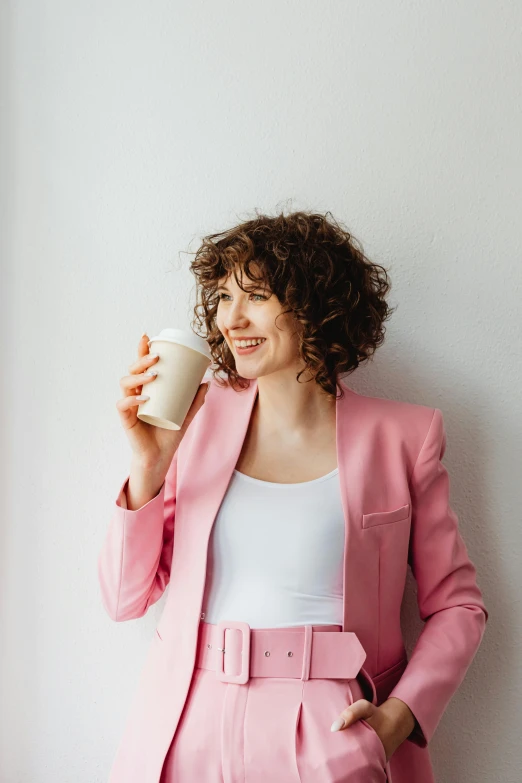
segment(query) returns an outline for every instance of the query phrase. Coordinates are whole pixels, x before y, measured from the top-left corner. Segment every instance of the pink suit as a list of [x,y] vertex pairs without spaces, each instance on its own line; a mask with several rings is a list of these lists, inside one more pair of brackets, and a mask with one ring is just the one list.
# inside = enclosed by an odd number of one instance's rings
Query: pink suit
[[[393,695],[409,705],[420,726],[393,754],[381,779],[392,783],[430,783],[434,778],[427,746],[449,702],[463,680],[481,642],[488,614],[449,499],[449,476],[442,462],[446,441],[442,412],[437,408],[357,394],[343,382],[344,398],[336,401],[336,432],[339,475],[345,519],[343,631],[355,632],[366,653],[364,668],[375,690],[377,705]],[[192,422],[174,458],[160,493],[139,510],[127,511],[118,503],[128,478],[121,485],[98,561],[98,572],[104,609],[115,622],[142,617],[169,585],[164,610],[154,635],[110,774],[109,783],[159,783],[166,758],[191,689],[197,680],[210,682],[207,671],[195,668],[209,534],[243,446],[257,390],[257,380],[240,392],[220,387],[213,379],[204,404]],[[408,564],[416,580],[419,614],[425,624],[408,661],[399,622]]]

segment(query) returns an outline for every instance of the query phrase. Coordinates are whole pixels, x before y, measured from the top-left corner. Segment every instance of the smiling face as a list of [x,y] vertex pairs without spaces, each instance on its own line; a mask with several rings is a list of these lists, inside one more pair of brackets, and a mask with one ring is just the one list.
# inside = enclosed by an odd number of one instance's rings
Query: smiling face
[[[217,326],[223,335],[234,357],[237,371],[244,378],[253,379],[283,370],[288,371],[302,368],[303,364],[298,352],[298,336],[296,332],[296,323],[291,313],[280,315],[284,309],[276,295],[268,290],[262,282],[256,283],[240,273],[237,277],[247,291],[243,291],[237,283],[233,274],[220,280],[218,290],[219,300],[216,317]],[[236,343],[236,338],[249,339],[264,338],[260,345],[243,348]]]

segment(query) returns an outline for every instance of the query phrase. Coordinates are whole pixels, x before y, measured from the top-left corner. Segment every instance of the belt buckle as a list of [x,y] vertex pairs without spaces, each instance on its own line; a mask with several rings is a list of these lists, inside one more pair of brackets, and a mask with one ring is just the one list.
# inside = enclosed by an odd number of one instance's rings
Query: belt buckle
[[[217,642],[222,646],[217,648],[222,654],[219,658],[218,666],[216,669],[216,676],[218,680],[225,682],[243,684],[247,682],[249,678],[250,662],[250,627],[246,622],[240,621],[221,621],[216,624],[217,630]],[[225,629],[239,629],[242,633],[241,670],[238,675],[226,674],[224,670],[225,640]]]

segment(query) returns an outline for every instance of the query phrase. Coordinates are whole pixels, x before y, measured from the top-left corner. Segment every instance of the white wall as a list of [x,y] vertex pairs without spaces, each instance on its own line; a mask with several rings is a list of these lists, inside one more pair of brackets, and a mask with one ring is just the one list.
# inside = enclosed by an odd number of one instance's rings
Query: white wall
[[[355,390],[441,407],[449,434],[445,462],[452,476],[452,499],[491,614],[485,639],[463,685],[451,703],[430,746],[439,783],[520,780],[521,540],[521,220],[521,4],[515,0],[498,3],[473,0],[426,2],[197,1],[18,0],[2,6],[2,294],[1,305],[2,367],[1,687],[0,780],[6,783],[105,783],[152,631],[165,597],[141,620],[116,625],[105,615],[98,592],[96,560],[120,483],[127,474],[131,454],[115,408],[120,378],[134,360],[139,337],[168,325],[188,326],[195,292],[185,250],[196,250],[200,235],[229,227],[258,207],[272,213],[279,207],[331,210],[361,241],[370,258],[389,267],[397,311],[388,325],[387,340],[371,364],[348,379]],[[413,583],[409,581],[403,622],[410,647],[418,629]]]

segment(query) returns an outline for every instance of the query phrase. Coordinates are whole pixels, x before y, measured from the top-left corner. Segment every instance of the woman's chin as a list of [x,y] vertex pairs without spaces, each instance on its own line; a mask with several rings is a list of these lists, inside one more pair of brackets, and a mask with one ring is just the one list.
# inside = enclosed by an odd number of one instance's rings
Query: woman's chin
[[248,380],[254,380],[259,377],[259,373],[254,369],[256,368],[241,367],[240,363],[236,363],[236,369],[239,375],[244,378]]

